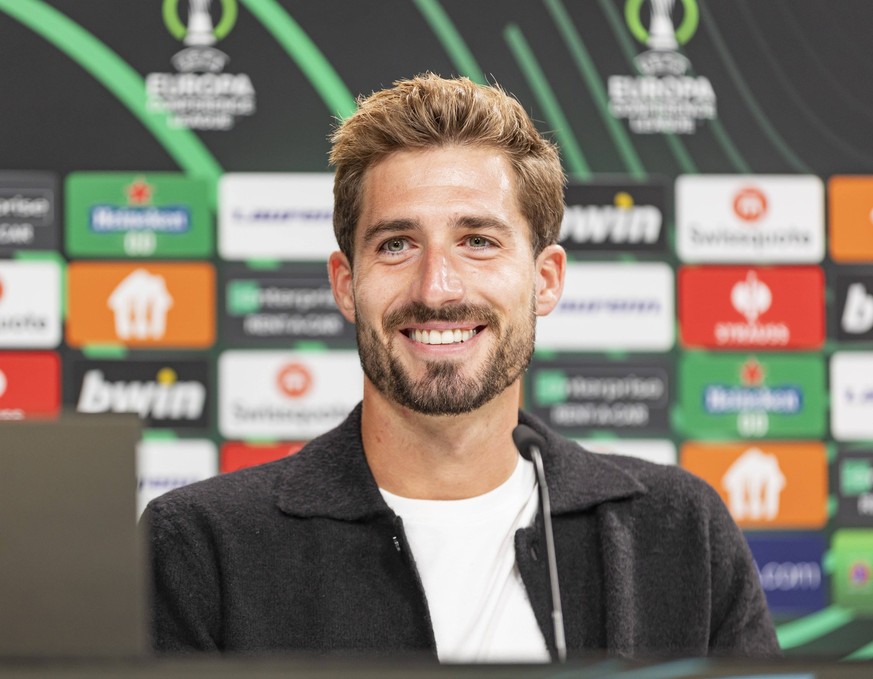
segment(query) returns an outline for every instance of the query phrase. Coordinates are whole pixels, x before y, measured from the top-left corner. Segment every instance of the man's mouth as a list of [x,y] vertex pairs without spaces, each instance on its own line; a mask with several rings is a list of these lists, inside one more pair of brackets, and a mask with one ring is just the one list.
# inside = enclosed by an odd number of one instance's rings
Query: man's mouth
[[486,326],[480,326],[470,329],[462,329],[458,328],[441,330],[437,329],[417,329],[409,328],[402,331],[405,335],[416,342],[431,345],[440,345],[462,343],[468,341]]

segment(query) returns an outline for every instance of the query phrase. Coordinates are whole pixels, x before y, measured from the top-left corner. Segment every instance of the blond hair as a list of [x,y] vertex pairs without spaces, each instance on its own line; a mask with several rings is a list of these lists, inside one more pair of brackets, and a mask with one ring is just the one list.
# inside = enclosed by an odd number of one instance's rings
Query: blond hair
[[514,170],[519,207],[530,226],[534,257],[545,247],[557,241],[564,208],[563,191],[565,180],[556,146],[539,133],[519,102],[496,85],[488,86],[479,85],[466,78],[447,79],[428,73],[411,79],[394,82],[394,87],[359,98],[357,111],[340,124],[332,135],[331,163],[336,169],[334,188],[334,231],[341,250],[351,261],[356,227],[360,216],[363,182],[366,170],[393,152],[458,145],[494,148],[503,153]]

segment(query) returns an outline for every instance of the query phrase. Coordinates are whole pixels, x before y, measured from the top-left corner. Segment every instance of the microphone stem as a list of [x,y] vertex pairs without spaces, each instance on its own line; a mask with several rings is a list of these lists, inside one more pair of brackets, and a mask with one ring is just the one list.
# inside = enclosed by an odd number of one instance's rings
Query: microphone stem
[[562,609],[558,581],[558,577],[548,489],[546,484],[544,468],[539,447],[531,445],[530,449],[537,476],[543,515],[547,557],[552,603],[552,619],[557,655],[560,662],[566,662],[566,645]]

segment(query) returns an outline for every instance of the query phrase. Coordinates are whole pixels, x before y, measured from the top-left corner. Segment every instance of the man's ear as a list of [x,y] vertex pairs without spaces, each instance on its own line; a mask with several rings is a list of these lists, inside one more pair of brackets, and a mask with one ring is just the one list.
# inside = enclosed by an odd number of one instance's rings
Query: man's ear
[[334,298],[339,309],[345,318],[351,323],[355,323],[355,309],[351,266],[346,256],[342,252],[336,251],[330,255],[328,262],[328,273]]
[[536,259],[536,313],[540,316],[544,316],[550,313],[557,305],[563,290],[566,267],[566,252],[560,245],[554,244],[543,249]]

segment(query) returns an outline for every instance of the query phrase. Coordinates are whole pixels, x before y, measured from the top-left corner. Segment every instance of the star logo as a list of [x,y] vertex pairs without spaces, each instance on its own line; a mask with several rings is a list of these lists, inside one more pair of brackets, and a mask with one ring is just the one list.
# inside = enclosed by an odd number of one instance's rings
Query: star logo
[[144,205],[150,203],[152,199],[153,187],[145,181],[143,177],[138,177],[126,188],[128,203],[132,205]]
[[764,367],[755,359],[750,357],[743,365],[741,369],[741,380],[744,385],[751,386],[759,386],[764,380]]

